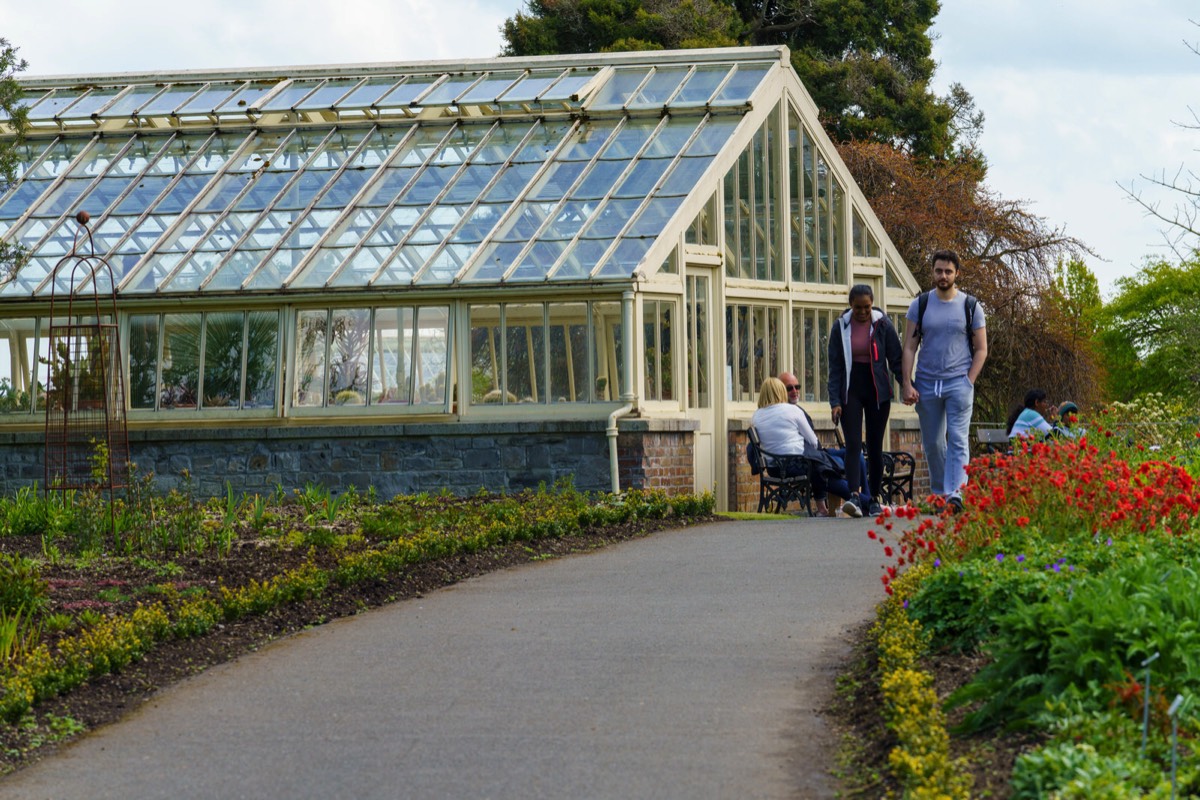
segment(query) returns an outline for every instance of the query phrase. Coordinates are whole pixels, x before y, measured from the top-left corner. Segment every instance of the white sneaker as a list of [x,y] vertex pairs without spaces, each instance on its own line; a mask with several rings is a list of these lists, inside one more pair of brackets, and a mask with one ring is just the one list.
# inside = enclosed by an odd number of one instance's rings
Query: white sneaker
[[862,516],[862,512],[856,503],[852,500],[846,500],[844,504],[841,507],[841,511],[850,517],[859,518]]

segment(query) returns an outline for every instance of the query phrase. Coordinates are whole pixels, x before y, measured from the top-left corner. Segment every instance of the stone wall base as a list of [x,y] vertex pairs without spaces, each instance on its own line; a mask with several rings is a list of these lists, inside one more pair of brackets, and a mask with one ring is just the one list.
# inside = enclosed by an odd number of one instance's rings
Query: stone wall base
[[[281,485],[286,491],[316,483],[338,494],[352,486],[361,492],[372,486],[380,497],[446,490],[464,496],[480,491],[513,493],[568,479],[581,491],[608,491],[612,489],[606,421],[547,421],[539,423],[484,423],[235,428],[227,429],[163,429],[130,431],[130,452],[138,475],[153,473],[157,490],[165,491],[183,486],[185,470],[198,497],[225,496],[227,482],[236,494],[269,494]],[[692,491],[693,435],[690,423],[621,420],[618,447],[621,488],[659,488],[673,494]],[[40,432],[10,433],[0,436],[0,495],[11,496],[20,488],[45,481],[44,435]]]

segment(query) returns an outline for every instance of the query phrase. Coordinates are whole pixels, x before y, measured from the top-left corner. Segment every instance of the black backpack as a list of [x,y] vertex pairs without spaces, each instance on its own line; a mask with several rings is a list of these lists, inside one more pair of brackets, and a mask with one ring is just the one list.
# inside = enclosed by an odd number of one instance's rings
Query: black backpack
[[[978,300],[973,296],[964,292],[965,300],[964,306],[966,322],[966,333],[969,351],[973,357],[975,350],[973,339],[973,319]],[[920,294],[918,298],[918,315],[914,335],[918,343],[922,337],[922,321],[931,294],[933,289]]]

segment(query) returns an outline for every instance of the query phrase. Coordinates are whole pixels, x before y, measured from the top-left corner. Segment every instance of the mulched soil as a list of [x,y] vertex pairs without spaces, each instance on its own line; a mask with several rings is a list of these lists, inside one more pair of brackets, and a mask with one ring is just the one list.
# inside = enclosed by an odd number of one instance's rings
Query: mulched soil
[[[164,688],[205,669],[253,651],[271,641],[306,628],[392,602],[419,597],[428,592],[485,573],[536,560],[588,551],[681,524],[676,520],[648,520],[552,539],[518,543],[411,566],[389,579],[342,589],[329,588],[319,599],[282,605],[269,613],[223,624],[205,636],[162,642],[141,660],[126,666],[120,672],[96,678],[65,695],[39,704],[32,715],[17,725],[0,722],[0,776],[19,769],[53,752],[57,747],[85,731],[119,720]],[[145,560],[103,558],[83,567],[44,565],[41,576],[50,583],[50,611],[74,612],[90,608],[102,613],[130,612],[139,601],[154,600],[142,590],[171,581],[182,592],[199,587],[211,590],[222,584],[230,588],[266,580],[302,564],[308,557],[307,547],[286,548],[274,540],[260,540],[243,531],[229,554],[221,558],[198,556],[173,557],[170,577]],[[39,537],[0,536],[0,552],[42,557],[42,546]],[[327,554],[317,556],[318,567],[333,567],[334,556]]]
[[[838,679],[838,688],[830,705],[825,711],[840,739],[842,747],[837,771],[841,782],[842,796],[872,798],[901,796],[903,787],[891,779],[887,766],[889,753],[897,744],[896,738],[886,726],[882,715],[883,701],[877,673],[878,665],[868,631],[873,623],[867,622],[852,633],[853,653]],[[969,736],[950,736],[950,756],[963,759],[973,779],[971,797],[1001,800],[1010,796],[1009,782],[1016,757],[1043,742],[1038,734],[992,730]],[[935,692],[943,700],[965,683],[986,663],[986,657],[978,653],[966,655],[945,652],[930,654],[919,667],[932,675]],[[951,729],[969,711],[970,707],[956,709],[948,715],[947,724]]]

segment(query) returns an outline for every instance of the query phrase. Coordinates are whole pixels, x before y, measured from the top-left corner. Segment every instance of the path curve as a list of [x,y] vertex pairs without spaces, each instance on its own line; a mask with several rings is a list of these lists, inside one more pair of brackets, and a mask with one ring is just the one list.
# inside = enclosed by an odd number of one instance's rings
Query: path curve
[[838,665],[849,654],[849,630],[869,618],[880,594],[878,548],[865,536],[870,520],[798,519],[786,521],[722,522],[664,532],[592,552],[494,573],[298,634],[170,688],[117,724],[100,729],[48,759],[0,780],[0,797],[17,799],[194,798],[510,798],[717,799],[834,797],[828,772],[836,742],[818,711],[829,697]]

